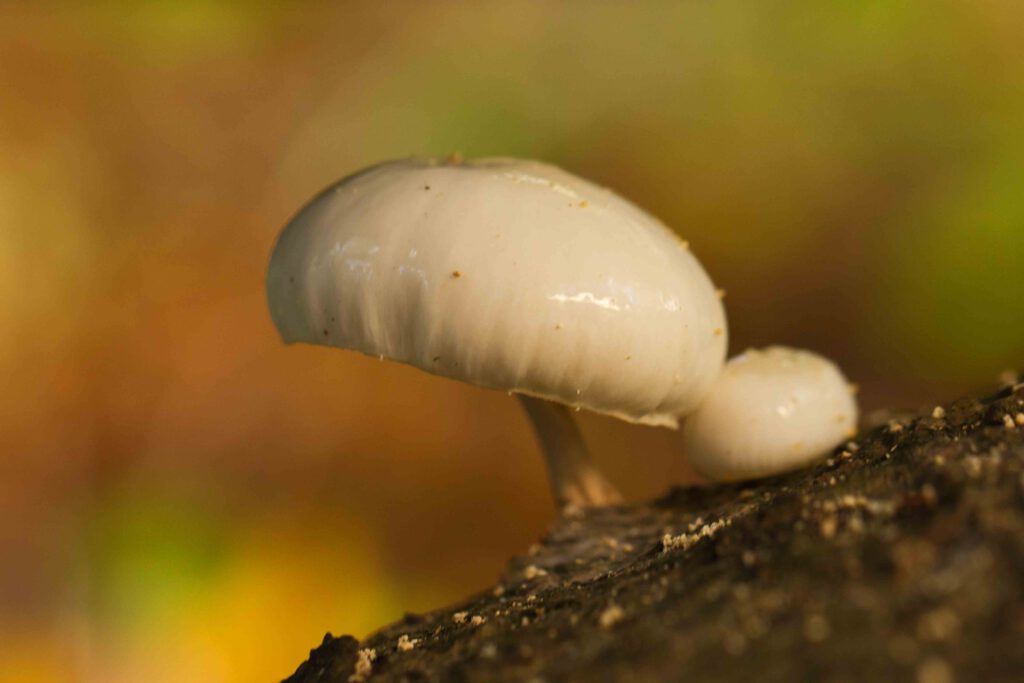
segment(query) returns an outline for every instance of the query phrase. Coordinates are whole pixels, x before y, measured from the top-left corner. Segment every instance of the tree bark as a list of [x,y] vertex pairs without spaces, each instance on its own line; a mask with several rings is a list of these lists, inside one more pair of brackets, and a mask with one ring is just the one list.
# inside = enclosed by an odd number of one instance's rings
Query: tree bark
[[984,400],[964,399],[920,417],[891,416],[813,469],[747,484],[681,488],[651,503],[566,511],[528,555],[512,559],[500,584],[457,605],[387,626],[363,642],[329,635],[288,680],[293,683],[340,681],[904,681],[1024,681],[1024,387],[1021,383]]

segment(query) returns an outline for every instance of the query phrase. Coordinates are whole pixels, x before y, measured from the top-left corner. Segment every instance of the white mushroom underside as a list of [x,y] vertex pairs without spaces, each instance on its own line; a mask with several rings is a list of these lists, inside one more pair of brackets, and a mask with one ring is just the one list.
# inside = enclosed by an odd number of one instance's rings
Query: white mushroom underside
[[763,350],[750,350],[730,360],[708,396],[687,420],[682,431],[683,449],[687,459],[695,469],[708,478],[719,481],[735,481],[773,475],[806,465],[825,455],[845,438],[852,436],[857,423],[857,406],[846,379],[833,363],[811,352],[781,347],[771,347]]
[[508,159],[486,159],[460,164],[440,164],[429,159],[387,162],[344,180],[319,195],[294,218],[279,238],[266,278],[270,312],[284,340],[341,347],[410,364],[430,372],[487,387],[540,397],[642,423],[672,427],[706,395],[722,367],[727,343],[723,307],[707,274],[679,238],[651,216],[610,191],[547,164]]

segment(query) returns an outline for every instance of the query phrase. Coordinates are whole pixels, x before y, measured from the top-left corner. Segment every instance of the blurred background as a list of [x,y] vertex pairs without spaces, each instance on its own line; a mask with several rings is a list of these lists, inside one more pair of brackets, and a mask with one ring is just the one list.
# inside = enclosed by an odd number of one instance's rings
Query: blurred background
[[[663,219],[685,237],[727,295],[732,351],[777,342],[815,349],[837,360],[860,388],[864,408],[918,407],[993,388],[1000,371],[1024,364],[1024,5],[1008,0],[877,2],[592,2],[226,3],[222,2],[0,3],[0,681],[255,681],[287,676],[327,631],[361,636],[408,611],[427,611],[482,588],[497,578],[508,555],[526,550],[554,516],[540,459],[517,403],[507,397],[340,351],[280,344],[266,312],[262,278],[276,233],[301,204],[328,183],[374,161],[411,155],[510,155],[546,159],[615,189]],[[674,452],[673,433],[580,414],[581,427],[610,478],[635,500],[693,478]]]

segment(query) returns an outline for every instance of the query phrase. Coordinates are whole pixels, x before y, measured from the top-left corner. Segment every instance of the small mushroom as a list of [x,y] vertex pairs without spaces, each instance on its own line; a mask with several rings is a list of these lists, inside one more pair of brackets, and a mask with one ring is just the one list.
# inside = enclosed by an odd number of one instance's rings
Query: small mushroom
[[835,364],[811,352],[782,347],[771,347],[763,350],[750,350],[730,360],[705,400],[687,419],[682,431],[683,449],[691,465],[707,478],[719,481],[735,481],[773,475],[806,465],[818,459],[854,433],[857,419],[857,406],[850,386]]
[[612,192],[548,164],[514,159],[460,160],[456,163],[414,159],[379,164],[345,179],[321,193],[296,215],[280,235],[269,265],[266,284],[271,317],[284,340],[344,348],[413,365],[428,372],[519,395],[546,456],[557,503],[593,506],[618,500],[618,495],[592,464],[567,407],[594,411],[636,423],[675,427],[679,417],[692,411],[711,389],[723,366],[726,351],[725,314],[713,283],[684,242],[654,218]]

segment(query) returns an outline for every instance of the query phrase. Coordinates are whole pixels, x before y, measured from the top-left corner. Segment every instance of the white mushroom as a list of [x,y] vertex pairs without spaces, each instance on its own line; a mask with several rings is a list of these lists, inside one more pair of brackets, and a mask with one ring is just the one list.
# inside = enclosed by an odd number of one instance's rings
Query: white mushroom
[[811,352],[781,347],[772,347],[762,350],[750,350],[730,360],[708,396],[688,418],[682,432],[684,453],[694,468],[711,480],[734,481],[772,475],[811,463],[852,435],[857,421],[857,407],[849,384],[833,363]]
[[618,496],[592,465],[566,406],[586,409],[633,422],[673,427],[705,397],[723,367],[726,345],[726,318],[714,286],[686,244],[654,218],[612,192],[555,167],[534,161],[489,158],[457,164],[415,159],[383,163],[345,179],[320,194],[290,222],[277,241],[266,279],[271,316],[285,341],[329,345],[403,362],[439,375],[519,394],[547,455],[556,500],[563,504],[602,504]]

